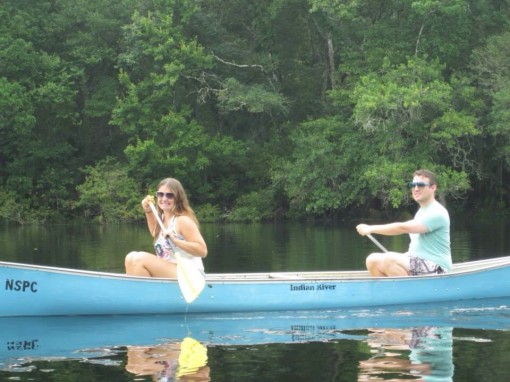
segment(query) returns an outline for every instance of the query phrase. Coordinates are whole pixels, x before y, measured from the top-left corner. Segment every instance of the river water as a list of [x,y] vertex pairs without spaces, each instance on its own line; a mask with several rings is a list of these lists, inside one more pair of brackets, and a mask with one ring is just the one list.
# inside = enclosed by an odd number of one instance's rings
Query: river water
[[[317,312],[287,312],[214,316],[70,318],[32,319],[0,319],[0,381],[99,381],[169,381],[173,380],[214,381],[375,381],[379,380],[488,381],[507,381],[510,377],[510,298],[474,304]],[[207,272],[237,272],[347,270],[363,269],[366,254],[377,249],[371,241],[356,234],[356,221],[335,223],[309,224],[202,224],[201,228],[210,249],[205,264]],[[123,272],[123,258],[130,250],[151,250],[151,241],[144,225],[116,225],[104,226],[71,224],[46,226],[0,226],[0,260],[80,269]],[[452,253],[455,262],[510,255],[509,223],[504,219],[458,220],[452,224]],[[403,251],[408,244],[406,236],[377,238],[389,250]]]

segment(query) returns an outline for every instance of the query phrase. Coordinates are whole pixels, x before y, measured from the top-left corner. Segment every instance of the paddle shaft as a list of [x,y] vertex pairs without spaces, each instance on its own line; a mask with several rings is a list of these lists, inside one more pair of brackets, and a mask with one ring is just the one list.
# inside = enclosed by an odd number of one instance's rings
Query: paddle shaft
[[389,251],[376,239],[370,234],[367,234],[368,238],[385,253]]
[[[165,229],[164,225],[159,215],[155,206],[151,201],[149,204],[152,211],[162,231],[162,233]],[[174,245],[176,246],[175,243]]]
[[159,215],[155,206],[151,201],[149,204],[152,211],[162,231],[166,230],[165,229],[164,225]]

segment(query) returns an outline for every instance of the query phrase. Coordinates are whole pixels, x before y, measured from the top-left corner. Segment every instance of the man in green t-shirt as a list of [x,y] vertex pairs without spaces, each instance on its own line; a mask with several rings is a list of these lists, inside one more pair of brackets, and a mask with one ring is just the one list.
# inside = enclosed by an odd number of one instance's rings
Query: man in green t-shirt
[[373,253],[368,256],[366,262],[368,270],[372,276],[399,276],[429,274],[437,274],[450,272],[452,265],[450,245],[450,221],[448,211],[435,198],[435,193],[437,189],[437,180],[435,174],[427,170],[416,170],[413,175],[413,181],[408,184],[412,192],[413,199],[419,204],[420,208],[413,219],[405,222],[398,222],[380,225],[359,224],[356,228],[359,234],[364,236],[371,234],[392,235],[409,234],[411,240],[408,251],[404,254],[395,252]]

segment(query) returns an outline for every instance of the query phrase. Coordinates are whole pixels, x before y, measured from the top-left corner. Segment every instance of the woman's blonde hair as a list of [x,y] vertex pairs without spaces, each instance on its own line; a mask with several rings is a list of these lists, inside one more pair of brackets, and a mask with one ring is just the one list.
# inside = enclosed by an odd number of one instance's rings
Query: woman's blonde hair
[[[177,179],[173,178],[165,178],[159,182],[157,189],[159,189],[164,186],[170,189],[174,194],[174,202],[173,213],[177,216],[187,216],[190,218],[199,226],[199,223],[194,211],[189,204],[189,202],[185,191],[181,183]],[[154,237],[157,238],[161,230],[158,224],[154,233]],[[162,217],[163,215],[163,211],[157,205],[158,214]]]

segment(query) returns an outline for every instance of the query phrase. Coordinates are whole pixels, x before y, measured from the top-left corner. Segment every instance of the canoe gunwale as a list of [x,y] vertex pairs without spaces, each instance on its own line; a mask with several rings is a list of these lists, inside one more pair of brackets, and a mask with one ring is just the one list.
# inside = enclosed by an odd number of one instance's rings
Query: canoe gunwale
[[[254,283],[267,282],[271,283],[278,282],[303,282],[343,280],[349,281],[364,280],[398,280],[410,278],[408,276],[390,277],[371,277],[367,271],[355,271],[314,271],[292,272],[266,272],[244,273],[208,273],[206,276],[206,283],[221,283],[256,282]],[[0,268],[5,267],[11,267],[35,271],[60,273],[90,277],[125,279],[142,282],[169,283],[175,283],[177,279],[142,277],[110,272],[64,268],[40,265],[35,265],[0,261]],[[446,278],[457,275],[473,273],[506,266],[510,266],[510,256],[497,258],[485,259],[453,264],[452,272],[446,274],[413,276],[413,278]]]

